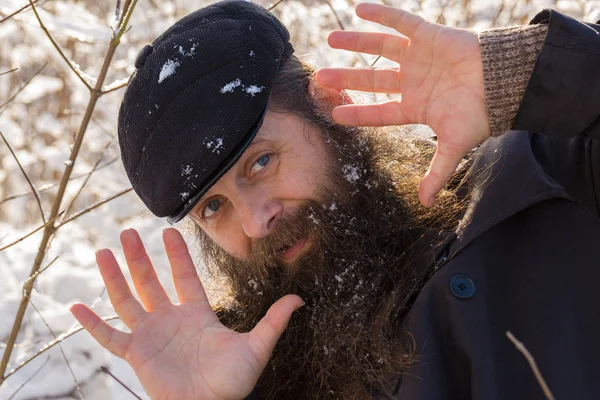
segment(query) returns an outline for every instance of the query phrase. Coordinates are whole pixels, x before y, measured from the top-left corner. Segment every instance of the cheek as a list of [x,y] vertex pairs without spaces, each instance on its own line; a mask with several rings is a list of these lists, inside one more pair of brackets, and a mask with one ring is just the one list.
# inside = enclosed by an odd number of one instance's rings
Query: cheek
[[232,224],[226,224],[225,226],[221,226],[217,229],[211,229],[210,227],[202,228],[206,233],[214,242],[216,244],[227,253],[235,258],[242,260],[247,257],[250,247],[250,240],[244,233],[241,227],[237,227]]

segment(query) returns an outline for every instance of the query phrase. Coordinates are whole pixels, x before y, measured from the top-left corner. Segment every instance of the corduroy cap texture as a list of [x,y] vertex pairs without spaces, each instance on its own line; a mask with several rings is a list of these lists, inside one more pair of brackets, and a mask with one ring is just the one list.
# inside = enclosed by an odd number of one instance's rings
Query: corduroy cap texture
[[289,41],[289,32],[272,14],[258,5],[241,0],[227,0],[210,5],[183,18],[165,32],[152,43],[141,50],[136,61],[136,70],[130,80],[119,112],[118,131],[122,160],[133,188],[152,213],[160,217],[167,217],[170,222],[177,222],[188,213],[207,190],[237,161],[254,137],[262,122],[270,96],[272,83],[281,66],[294,51]]

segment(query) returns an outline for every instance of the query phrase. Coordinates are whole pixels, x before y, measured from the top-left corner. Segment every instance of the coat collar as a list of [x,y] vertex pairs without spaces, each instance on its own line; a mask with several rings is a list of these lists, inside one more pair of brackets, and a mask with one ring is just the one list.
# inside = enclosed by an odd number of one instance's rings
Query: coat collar
[[533,134],[523,131],[510,131],[499,137],[487,139],[475,153],[472,167],[469,172],[469,189],[471,193],[471,201],[456,231],[457,238],[450,247],[450,259],[477,237],[500,222],[533,205],[552,198],[561,198],[573,200],[559,184],[545,172],[534,156],[531,146],[531,139]]

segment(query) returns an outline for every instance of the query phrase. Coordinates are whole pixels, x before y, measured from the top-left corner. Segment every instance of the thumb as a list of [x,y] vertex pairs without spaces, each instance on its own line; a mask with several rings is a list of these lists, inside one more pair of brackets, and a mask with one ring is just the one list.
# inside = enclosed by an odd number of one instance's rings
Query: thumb
[[264,368],[278,340],[283,332],[286,328],[293,312],[302,307],[304,303],[300,297],[296,295],[286,295],[272,305],[266,314],[249,334],[248,343],[252,352]]
[[418,197],[421,204],[426,207],[431,207],[434,203],[434,199],[436,195],[448,182],[456,170],[459,164],[470,149],[465,147],[443,142],[438,142],[438,146],[428,170],[422,180],[419,189]]

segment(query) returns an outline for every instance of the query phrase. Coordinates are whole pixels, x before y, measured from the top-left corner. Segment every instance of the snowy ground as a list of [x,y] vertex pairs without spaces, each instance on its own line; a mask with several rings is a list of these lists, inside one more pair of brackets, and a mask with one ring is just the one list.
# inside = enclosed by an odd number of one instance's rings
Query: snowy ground
[[[39,189],[43,208],[48,215],[57,188],[42,189],[60,180],[70,148],[88,98],[87,91],[59,57],[41,31],[32,13],[28,11],[0,24],[0,74],[17,66],[20,70],[0,77],[0,127],[35,186]],[[30,305],[11,362],[11,369],[53,340],[53,336],[72,331],[78,327],[68,311],[69,304],[80,301],[93,306],[101,316],[114,315],[94,264],[94,250],[106,247],[113,249],[122,261],[118,239],[119,230],[131,227],[139,229],[167,289],[173,292],[160,238],[166,223],[149,215],[134,194],[129,193],[87,214],[60,229],[51,246],[43,265],[59,257],[37,280],[32,300],[39,313]],[[135,398],[112,378],[99,370],[103,365],[143,399],[147,397],[127,365],[98,346],[84,331],[73,335],[37,358],[8,379],[0,388],[0,399],[78,399],[74,374],[87,400],[131,399]],[[430,20],[476,29],[525,23],[542,8],[554,7],[575,17],[596,20],[600,18],[600,1],[523,0],[515,2],[495,0],[386,0],[386,4],[399,6],[418,13]],[[42,1],[41,16],[69,58],[77,62],[89,76],[96,76],[111,33],[116,2],[61,0]],[[373,56],[360,57],[329,49],[325,41],[327,33],[341,24],[347,29],[375,29],[373,25],[358,21],[352,14],[354,0],[333,0],[330,7],[325,1],[309,0],[300,1],[285,0],[274,11],[291,30],[297,54],[319,66],[336,65],[364,65],[373,61]],[[74,176],[88,173],[107,145],[101,164],[108,164],[94,174],[73,209],[78,210],[127,188],[129,184],[120,164],[116,139],[116,116],[122,91],[101,98],[87,133],[81,155],[76,164]],[[130,74],[137,51],[179,18],[208,2],[183,0],[171,1],[140,1],[109,74],[108,82],[125,78]],[[0,146],[0,247],[17,239],[41,224],[37,204],[29,195],[6,201],[11,196],[29,193],[29,187],[3,142]],[[27,280],[42,234],[36,234],[0,253],[0,342],[6,342],[21,296],[22,285]],[[47,67],[7,107],[1,106],[45,62]],[[0,0],[0,18],[26,4],[27,0]],[[77,193],[83,177],[69,183],[67,201]]]

